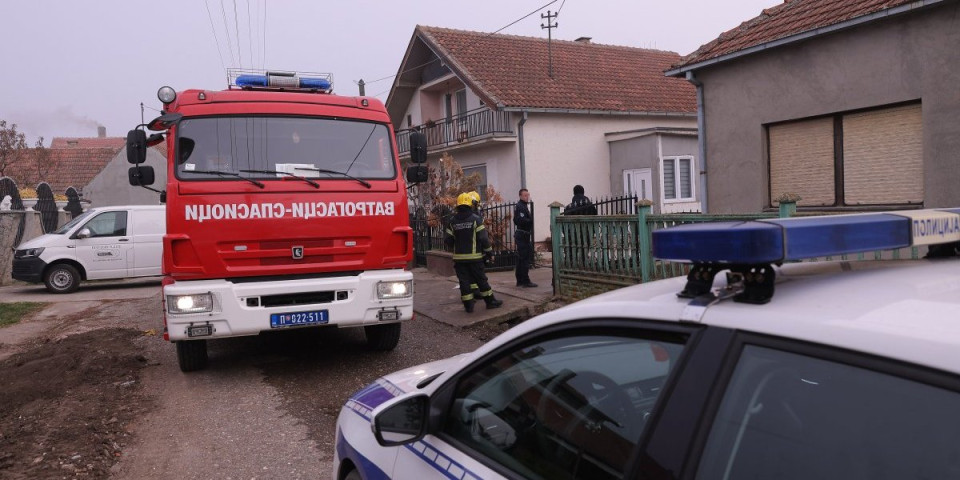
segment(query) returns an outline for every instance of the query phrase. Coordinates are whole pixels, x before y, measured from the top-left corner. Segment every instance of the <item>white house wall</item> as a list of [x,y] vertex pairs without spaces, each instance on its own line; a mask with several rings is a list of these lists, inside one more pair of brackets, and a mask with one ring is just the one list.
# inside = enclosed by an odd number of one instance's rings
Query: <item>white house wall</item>
[[[98,207],[124,205],[159,205],[159,194],[140,187],[130,186],[128,178],[128,169],[133,166],[127,162],[126,148],[123,148],[92,181],[87,185],[82,187],[83,199],[90,201],[92,207]],[[155,182],[152,187],[161,190],[165,189],[167,179],[166,160],[156,149],[151,148],[147,150],[147,161],[141,165],[153,167],[155,174]]]
[[526,170],[526,183],[537,206],[535,218],[536,241],[543,241],[549,234],[549,209],[545,206],[555,201],[566,205],[571,201],[573,186],[580,184],[589,198],[611,195],[610,180],[610,156],[606,133],[657,127],[679,127],[696,128],[696,117],[632,116],[566,114],[543,114],[531,113],[524,127]]

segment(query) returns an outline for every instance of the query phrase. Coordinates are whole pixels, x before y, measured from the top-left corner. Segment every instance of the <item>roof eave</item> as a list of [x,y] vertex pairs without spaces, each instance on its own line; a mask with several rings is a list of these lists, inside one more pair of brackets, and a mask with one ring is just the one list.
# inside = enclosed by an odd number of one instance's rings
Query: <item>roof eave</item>
[[620,111],[593,109],[550,108],[535,107],[510,106],[501,108],[501,110],[509,112],[548,113],[575,114],[594,115],[625,116],[645,116],[668,117],[685,117],[696,118],[696,112],[675,112],[653,111]]
[[666,71],[664,75],[670,77],[678,77],[688,72],[770,49],[806,40],[813,37],[843,30],[881,19],[925,8],[951,0],[916,0],[916,1],[896,7],[880,11],[835,24],[807,31],[768,42],[763,43],[738,51],[671,69]]

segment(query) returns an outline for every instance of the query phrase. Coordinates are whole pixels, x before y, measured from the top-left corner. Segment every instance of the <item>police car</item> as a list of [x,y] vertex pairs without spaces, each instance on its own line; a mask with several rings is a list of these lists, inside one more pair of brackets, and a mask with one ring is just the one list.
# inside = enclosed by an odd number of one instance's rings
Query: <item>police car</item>
[[[849,479],[960,478],[960,258],[960,209],[951,209],[689,225],[654,232],[654,255],[659,258],[693,263],[689,276],[653,282],[600,295],[522,323],[471,353],[385,375],[352,396],[341,410],[337,425],[334,479],[471,479],[502,478],[587,479],[793,479],[838,478]],[[930,252],[921,260],[796,262],[800,260],[917,245]]]

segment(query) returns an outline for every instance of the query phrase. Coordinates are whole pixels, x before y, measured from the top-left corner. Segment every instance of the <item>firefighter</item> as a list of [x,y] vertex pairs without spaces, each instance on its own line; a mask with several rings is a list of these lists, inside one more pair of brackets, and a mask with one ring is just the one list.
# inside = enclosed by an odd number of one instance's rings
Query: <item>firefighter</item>
[[454,250],[453,260],[460,287],[461,297],[466,313],[472,312],[476,301],[475,296],[471,288],[471,284],[476,283],[479,291],[478,295],[484,300],[488,309],[501,307],[502,302],[494,297],[493,291],[488,282],[484,270],[484,261],[492,255],[492,250],[487,233],[481,219],[472,212],[473,198],[467,193],[462,193],[457,197],[456,213],[451,219],[446,230],[445,240],[448,246],[453,246]]
[[[480,206],[481,198],[478,192],[474,191],[466,192],[470,197],[472,201],[472,212],[480,218],[480,223],[484,225],[483,218],[480,212]],[[475,297],[479,295],[479,287],[475,282],[470,285],[472,293],[474,293]],[[485,259],[485,264],[489,265],[492,264],[491,257],[487,256]]]

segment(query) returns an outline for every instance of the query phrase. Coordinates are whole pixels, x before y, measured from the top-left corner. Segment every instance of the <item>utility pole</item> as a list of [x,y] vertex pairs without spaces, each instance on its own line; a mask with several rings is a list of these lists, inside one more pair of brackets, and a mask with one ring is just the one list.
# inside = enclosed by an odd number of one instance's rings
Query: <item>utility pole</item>
[[558,27],[558,23],[554,21],[558,16],[558,13],[551,14],[551,10],[548,10],[547,14],[541,14],[541,18],[546,20],[546,25],[541,24],[541,29],[548,29],[548,59],[549,77],[553,79],[552,62],[552,29]]

